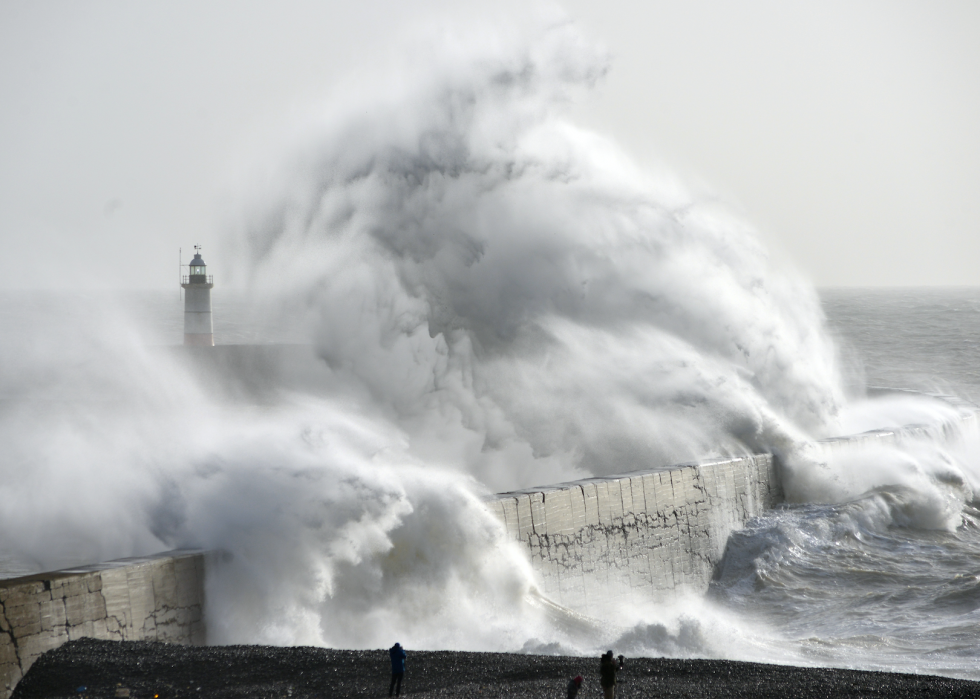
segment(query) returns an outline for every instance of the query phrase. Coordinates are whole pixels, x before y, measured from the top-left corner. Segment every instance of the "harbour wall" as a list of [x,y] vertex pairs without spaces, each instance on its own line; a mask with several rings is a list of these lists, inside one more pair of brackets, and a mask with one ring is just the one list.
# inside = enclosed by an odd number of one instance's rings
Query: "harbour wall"
[[721,560],[730,533],[742,527],[747,521],[780,503],[783,497],[776,461],[770,453],[652,469],[500,494],[487,504],[505,526],[509,536],[527,546],[543,592],[549,598],[570,608],[583,608],[613,590],[663,602],[683,592],[702,593],[708,586],[716,564]]
[[[498,494],[487,504],[504,525],[508,536],[527,547],[544,595],[575,610],[589,607],[612,591],[662,603],[687,593],[704,594],[724,553],[729,534],[785,500],[784,479],[791,477],[772,454],[765,453],[688,464],[676,465]],[[888,446],[899,447],[921,440],[949,445],[964,439],[980,439],[980,414],[974,404],[955,397],[883,388],[878,394],[904,394],[931,398],[956,411],[956,415],[934,424],[912,424],[889,430],[883,429],[817,441],[814,459],[834,459],[843,453]]]
[[155,640],[185,644],[204,645],[206,633],[203,615],[205,554],[200,551],[172,551],[142,558],[132,558],[0,581],[0,699],[8,699],[16,684],[40,655],[68,641],[83,637],[111,640]]

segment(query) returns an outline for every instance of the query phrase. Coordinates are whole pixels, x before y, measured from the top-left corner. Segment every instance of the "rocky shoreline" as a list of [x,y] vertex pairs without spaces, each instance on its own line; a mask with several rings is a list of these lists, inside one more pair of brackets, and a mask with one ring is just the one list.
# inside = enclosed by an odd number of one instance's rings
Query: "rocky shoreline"
[[[351,651],[306,647],[226,646],[191,647],[153,642],[120,642],[83,639],[68,643],[40,657],[16,688],[12,699],[110,699],[127,696],[131,699],[214,699],[284,697],[289,699],[387,697],[390,668],[385,650]],[[980,683],[934,676],[768,665],[719,660],[635,659],[627,659],[617,694],[618,699],[645,697],[697,699],[720,698],[825,699],[843,697],[887,697],[891,698],[980,697]],[[586,678],[579,699],[603,696],[598,685],[598,658],[441,651],[414,651],[410,650],[402,695],[411,697],[564,698],[568,679],[579,673]]]

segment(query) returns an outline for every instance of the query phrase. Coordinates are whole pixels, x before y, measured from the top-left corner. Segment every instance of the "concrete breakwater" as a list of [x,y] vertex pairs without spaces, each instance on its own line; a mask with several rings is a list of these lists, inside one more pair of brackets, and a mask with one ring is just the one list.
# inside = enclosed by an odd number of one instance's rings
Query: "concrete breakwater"
[[508,534],[529,547],[532,565],[541,578],[542,592],[557,603],[580,609],[612,589],[662,601],[684,592],[704,592],[722,556],[730,533],[783,499],[775,459],[768,453],[646,470],[500,494],[487,504],[505,525]]
[[187,644],[204,644],[206,636],[204,621],[204,553],[200,551],[172,551],[147,557],[126,559],[0,581],[0,699],[7,699],[18,681],[40,655],[68,641],[83,637],[111,640],[156,640]]
[[[499,494],[487,503],[506,528],[508,536],[528,547],[533,568],[539,575],[543,594],[566,607],[583,608],[613,590],[647,600],[667,601],[681,594],[706,592],[717,564],[722,560],[729,535],[784,500],[784,469],[772,454],[765,453],[650,469]],[[950,444],[965,438],[980,436],[980,416],[975,405],[955,397],[881,388],[879,395],[910,395],[930,398],[956,411],[956,416],[934,424],[915,424],[820,440],[816,454],[828,458],[850,451],[887,445],[896,447],[919,440]]]

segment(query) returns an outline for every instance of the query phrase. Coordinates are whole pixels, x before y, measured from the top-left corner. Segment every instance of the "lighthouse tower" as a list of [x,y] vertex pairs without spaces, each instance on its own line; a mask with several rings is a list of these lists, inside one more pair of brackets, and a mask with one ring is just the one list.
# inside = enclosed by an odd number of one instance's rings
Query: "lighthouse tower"
[[195,254],[189,266],[189,275],[182,277],[182,287],[185,291],[184,344],[194,346],[214,346],[210,291],[213,287],[213,277],[206,274],[206,265],[200,254],[200,246],[195,246]]

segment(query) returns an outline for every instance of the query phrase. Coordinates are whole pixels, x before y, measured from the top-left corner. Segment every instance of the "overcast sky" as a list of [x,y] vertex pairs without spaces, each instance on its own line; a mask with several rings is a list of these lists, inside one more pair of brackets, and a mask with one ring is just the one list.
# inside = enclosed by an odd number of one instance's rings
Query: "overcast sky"
[[[642,162],[666,164],[699,190],[718,195],[755,226],[773,250],[821,286],[980,285],[980,1],[823,0],[816,2],[689,0],[684,2],[565,0],[561,6],[612,54],[612,69],[604,84],[575,112],[575,119],[616,139]],[[309,124],[327,99],[342,99],[338,85],[391,59],[391,46],[426,22],[522,21],[527,1],[482,10],[457,0],[330,2],[57,2],[0,0],[0,288],[172,288],[176,283],[177,250],[201,243],[214,273],[220,275],[222,231],[234,220],[238,197],[257,166]]]

